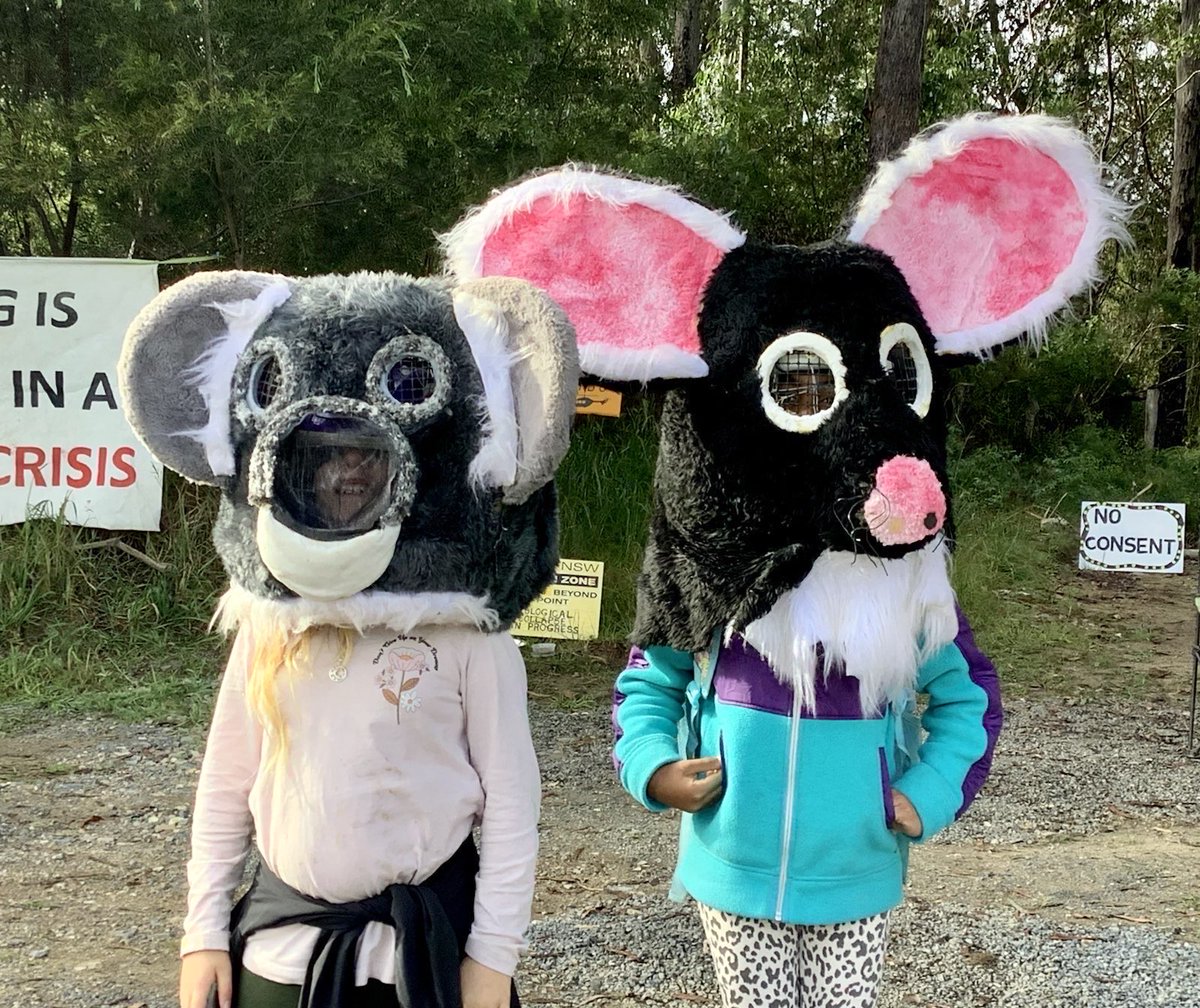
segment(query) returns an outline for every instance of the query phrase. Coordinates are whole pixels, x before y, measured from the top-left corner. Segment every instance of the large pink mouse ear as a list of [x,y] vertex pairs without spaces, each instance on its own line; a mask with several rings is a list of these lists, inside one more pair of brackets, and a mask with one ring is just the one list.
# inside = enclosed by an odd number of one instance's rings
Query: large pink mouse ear
[[697,326],[702,293],[712,273],[725,254],[745,240],[724,216],[687,199],[674,189],[608,173],[567,167],[528,179],[498,193],[443,237],[449,270],[462,280],[495,275],[523,278],[543,290],[562,307],[576,330],[582,371],[616,380],[701,377],[709,370],[701,355]]
[[1040,115],[1001,117],[971,115],[914,140],[898,159],[882,164],[861,201],[848,238],[887,252],[904,274],[934,334],[939,353],[985,353],[990,348],[1026,336],[1035,346],[1042,340],[1048,320],[1074,296],[1095,281],[1098,254],[1106,239],[1127,237],[1122,222],[1127,208],[1102,183],[1099,165],[1083,137],[1064,122]]

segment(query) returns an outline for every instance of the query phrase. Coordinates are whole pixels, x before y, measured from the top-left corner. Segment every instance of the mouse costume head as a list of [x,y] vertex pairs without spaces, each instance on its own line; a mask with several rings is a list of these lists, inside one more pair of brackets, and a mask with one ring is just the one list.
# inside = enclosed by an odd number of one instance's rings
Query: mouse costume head
[[497,275],[528,278],[561,303],[577,330],[584,372],[619,380],[676,379],[664,407],[652,523],[639,592],[636,643],[703,651],[716,630],[740,630],[784,677],[810,687],[815,669],[834,659],[861,680],[866,699],[893,693],[909,681],[921,654],[953,638],[956,623],[945,563],[951,525],[941,396],[946,356],[986,353],[1023,335],[1038,342],[1051,315],[1092,280],[1100,245],[1119,230],[1119,204],[1106,191],[1085,142],[1069,128],[1045,117],[1005,118],[968,117],[918,139],[896,160],[881,167],[865,193],[847,238],[805,247],[765,245],[746,238],[728,220],[665,186],[573,167],[528,179],[497,195],[446,236],[452,270],[462,278]]
[[120,368],[124,400],[135,431],[163,464],[193,481],[217,485],[222,493],[214,539],[233,583],[222,604],[227,626],[249,620],[288,633],[319,625],[388,626],[404,631],[420,623],[465,623],[490,631],[508,625],[549,579],[557,558],[553,472],[566,449],[577,381],[575,340],[567,319],[546,296],[522,280],[499,278],[458,285],[386,273],[298,278],[233,271],[197,274],[164,291],[136,318],[127,335]]

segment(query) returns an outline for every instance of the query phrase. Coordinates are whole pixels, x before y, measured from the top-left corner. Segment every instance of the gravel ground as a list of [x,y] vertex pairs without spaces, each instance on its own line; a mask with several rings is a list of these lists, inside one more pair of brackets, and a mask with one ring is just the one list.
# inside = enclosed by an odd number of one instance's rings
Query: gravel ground
[[[1182,707],[1011,700],[995,773],[969,817],[915,853],[909,900],[895,913],[882,1008],[902,1006],[1141,1006],[1200,1007],[1200,763],[1185,758]],[[175,941],[181,906],[188,807],[198,761],[196,742],[168,729],[73,718],[41,722],[0,737],[0,1006],[170,1008],[175,978]],[[694,909],[665,899],[677,821],[639,811],[613,784],[606,713],[573,714],[535,706],[533,719],[545,784],[542,853],[532,946],[519,978],[528,1005],[716,1005]]]

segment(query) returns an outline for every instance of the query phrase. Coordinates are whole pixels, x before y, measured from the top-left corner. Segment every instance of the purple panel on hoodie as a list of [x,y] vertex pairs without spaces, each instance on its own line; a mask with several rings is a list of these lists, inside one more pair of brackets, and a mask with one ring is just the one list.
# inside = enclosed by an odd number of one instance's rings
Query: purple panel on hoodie
[[995,745],[1001,729],[1003,718],[998,677],[991,661],[980,650],[975,643],[972,631],[962,610],[957,610],[959,629],[955,642],[967,663],[970,679],[986,693],[988,702],[983,718],[983,726],[987,736],[985,752],[969,769],[962,786],[963,803],[956,814],[956,819],[965,812],[981,788],[990,770]]
[[[793,699],[792,688],[780,682],[759,652],[736,634],[729,644],[722,648],[714,677],[714,688],[718,697],[723,703],[783,715],[791,715]],[[819,678],[817,683],[815,708],[802,710],[801,716],[805,718],[858,720],[863,718],[859,694],[859,683],[855,677],[846,676],[839,666],[835,666],[827,676]]]

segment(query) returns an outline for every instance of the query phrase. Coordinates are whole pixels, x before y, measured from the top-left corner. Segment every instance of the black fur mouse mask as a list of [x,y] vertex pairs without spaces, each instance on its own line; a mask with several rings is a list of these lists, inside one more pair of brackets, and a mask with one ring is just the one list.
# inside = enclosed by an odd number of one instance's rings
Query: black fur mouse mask
[[862,199],[847,240],[802,247],[762,245],[746,239],[726,218],[661,185],[571,166],[515,184],[468,217],[446,237],[451,269],[460,277],[519,276],[542,287],[563,306],[578,332],[583,371],[616,380],[677,379],[664,405],[652,523],[639,589],[635,643],[706,650],[716,630],[740,630],[783,677],[811,683],[815,666],[836,658],[869,694],[888,695],[909,681],[920,657],[954,637],[956,623],[946,564],[951,525],[945,465],[944,355],[979,354],[1027,334],[1037,343],[1050,316],[1092,281],[1099,248],[1120,230],[1120,203],[1106,191],[1085,141],[1065,124],[1043,117],[990,118],[973,115],[916,139],[899,159],[881,166]]
[[403,632],[421,623],[461,623],[491,631],[508,625],[548,581],[557,559],[554,471],[567,446],[579,373],[574,334],[562,311],[535,287],[518,279],[498,278],[459,284],[387,273],[301,278],[234,271],[196,274],[162,292],[132,323],[119,365],[123,397],[133,428],[160,461],[192,481],[217,485],[223,492],[213,540],[233,582],[221,605],[223,626],[250,622],[273,631],[297,631],[313,625],[388,626]]

